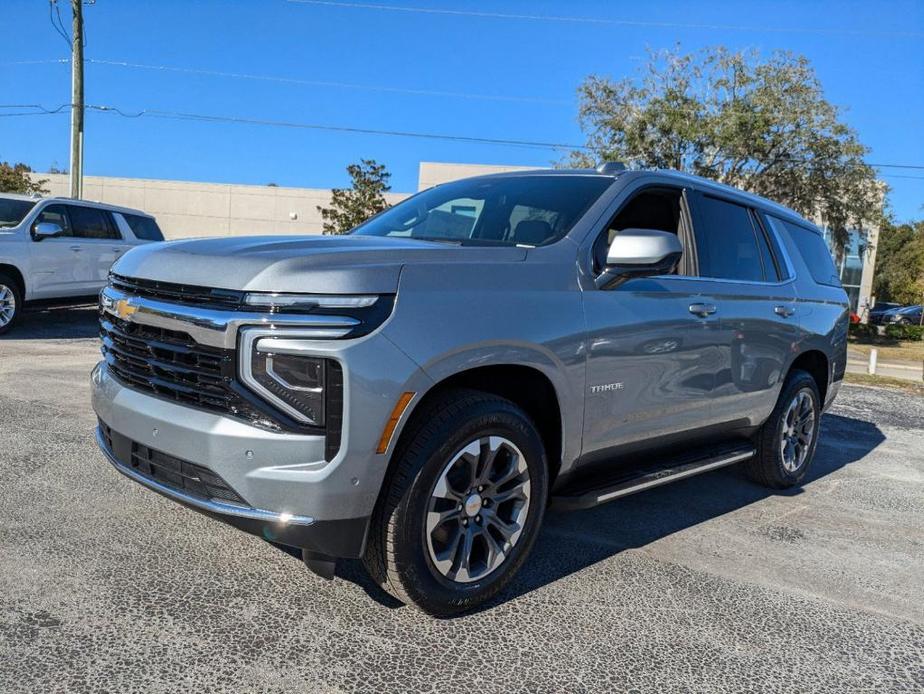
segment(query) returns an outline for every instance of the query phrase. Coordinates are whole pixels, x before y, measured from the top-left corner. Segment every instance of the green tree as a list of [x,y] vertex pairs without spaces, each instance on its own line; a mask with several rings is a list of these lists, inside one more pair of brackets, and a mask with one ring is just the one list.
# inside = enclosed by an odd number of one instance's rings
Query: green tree
[[587,152],[574,152],[570,160],[579,166],[613,158],[641,168],[671,168],[699,175],[771,198],[825,224],[831,231],[837,256],[842,256],[852,227],[861,231],[883,222],[886,187],[876,180],[874,170],[863,161],[869,149],[860,143],[855,132],[840,120],[839,110],[824,98],[822,87],[807,58],[779,51],[763,61],[756,52],[733,52],[719,46],[688,55],[677,50],[654,53],[640,78],[617,80],[590,75],[579,88],[579,122],[587,137]]
[[876,272],[874,283],[874,294],[878,300],[912,304],[921,303],[924,296],[924,221],[919,221],[909,224],[895,225],[887,224],[880,233],[877,247]]
[[11,164],[5,161],[0,163],[0,192],[26,194],[46,194],[50,191],[43,186],[49,179],[33,180],[28,174],[33,171],[30,167],[22,163]]
[[379,164],[373,160],[362,159],[359,164],[352,164],[347,167],[347,171],[353,181],[350,189],[336,189],[332,191],[331,204],[329,208],[317,207],[324,221],[323,234],[344,234],[376,214],[388,208],[384,193],[390,190],[388,183],[391,174],[387,172],[385,165]]

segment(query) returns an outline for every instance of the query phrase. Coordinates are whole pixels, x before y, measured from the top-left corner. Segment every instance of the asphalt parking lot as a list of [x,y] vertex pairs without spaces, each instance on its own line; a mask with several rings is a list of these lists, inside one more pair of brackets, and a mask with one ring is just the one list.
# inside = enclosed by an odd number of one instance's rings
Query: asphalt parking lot
[[335,582],[319,580],[288,554],[149,493],[112,470],[95,448],[87,376],[98,356],[92,309],[28,314],[16,332],[0,342],[0,691],[210,691],[436,691],[440,692],[549,691],[923,691],[924,679],[924,398],[893,391],[846,385],[823,423],[822,440],[809,482],[791,493],[772,495],[750,483],[735,468],[719,470],[585,512],[550,516],[533,556],[512,587],[487,609],[453,620],[435,620],[392,602],[367,581],[359,566],[346,564]]

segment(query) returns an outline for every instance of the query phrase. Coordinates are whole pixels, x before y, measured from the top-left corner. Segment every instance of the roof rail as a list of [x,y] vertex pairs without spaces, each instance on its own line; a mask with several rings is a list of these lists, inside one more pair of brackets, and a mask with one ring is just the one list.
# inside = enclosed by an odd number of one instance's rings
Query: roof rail
[[628,170],[624,163],[616,161],[608,161],[600,164],[596,170],[602,174],[615,174]]

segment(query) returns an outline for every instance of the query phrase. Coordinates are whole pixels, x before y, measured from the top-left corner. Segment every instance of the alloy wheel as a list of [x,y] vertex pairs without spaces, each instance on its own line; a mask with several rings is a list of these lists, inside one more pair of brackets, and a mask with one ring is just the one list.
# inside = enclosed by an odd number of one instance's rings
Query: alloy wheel
[[794,473],[803,466],[809,454],[815,433],[815,401],[813,393],[808,389],[803,388],[796,393],[789,405],[781,423],[780,446],[783,468],[789,473]]
[[527,463],[520,449],[508,439],[498,436],[484,436],[470,442],[449,459],[432,490],[427,509],[425,528],[426,541],[430,559],[437,572],[450,581],[467,583],[483,579],[502,565],[521,536],[529,512],[531,483]]
[[6,285],[0,284],[0,327],[4,327],[11,322],[16,312],[16,296],[12,289]]

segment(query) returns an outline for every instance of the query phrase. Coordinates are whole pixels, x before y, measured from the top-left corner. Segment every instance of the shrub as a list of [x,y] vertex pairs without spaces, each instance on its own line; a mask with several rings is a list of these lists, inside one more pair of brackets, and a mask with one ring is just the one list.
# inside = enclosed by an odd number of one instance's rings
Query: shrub
[[878,336],[878,331],[876,326],[868,324],[849,324],[849,335],[857,339],[866,340],[875,340]]
[[919,341],[924,340],[924,326],[918,325],[907,325],[891,324],[885,327],[885,334],[889,339],[902,340]]

